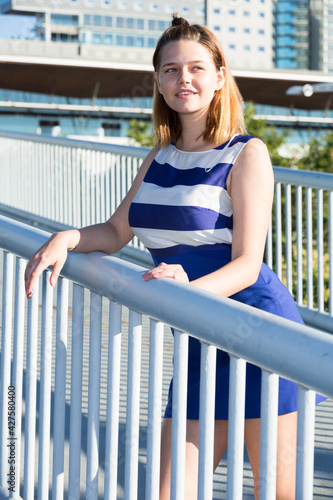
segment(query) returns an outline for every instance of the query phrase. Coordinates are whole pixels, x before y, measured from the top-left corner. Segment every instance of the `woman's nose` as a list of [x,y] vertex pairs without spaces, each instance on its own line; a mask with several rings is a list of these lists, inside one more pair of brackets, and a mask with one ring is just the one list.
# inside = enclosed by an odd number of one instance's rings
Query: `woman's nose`
[[181,70],[180,70],[178,79],[178,83],[188,83],[190,80],[190,75],[189,71],[185,68]]

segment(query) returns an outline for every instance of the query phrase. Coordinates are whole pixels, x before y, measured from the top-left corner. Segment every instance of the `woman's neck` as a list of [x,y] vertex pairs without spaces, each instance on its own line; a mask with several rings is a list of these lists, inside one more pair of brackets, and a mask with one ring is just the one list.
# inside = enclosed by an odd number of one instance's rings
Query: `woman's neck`
[[204,140],[202,135],[193,133],[193,130],[187,133],[183,129],[181,135],[175,144],[177,148],[184,151],[193,152],[209,150],[214,148],[218,146],[219,144],[211,142]]
[[206,117],[194,117],[192,114],[187,116],[181,117],[182,132],[179,138],[176,143],[176,147],[181,150],[186,151],[192,152],[201,151],[212,149],[218,145],[218,144],[205,141],[203,138],[203,134],[206,126]]

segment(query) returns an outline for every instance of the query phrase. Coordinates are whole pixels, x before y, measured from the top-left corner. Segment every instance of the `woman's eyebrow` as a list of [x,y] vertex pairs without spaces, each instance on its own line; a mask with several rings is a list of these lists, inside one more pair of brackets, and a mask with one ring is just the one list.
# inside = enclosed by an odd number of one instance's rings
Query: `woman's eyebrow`
[[[189,61],[185,64],[202,64],[205,62],[202,60],[197,60],[193,61]],[[178,62],[168,62],[164,64],[163,63],[162,68],[163,68],[167,66],[171,66],[179,64]]]

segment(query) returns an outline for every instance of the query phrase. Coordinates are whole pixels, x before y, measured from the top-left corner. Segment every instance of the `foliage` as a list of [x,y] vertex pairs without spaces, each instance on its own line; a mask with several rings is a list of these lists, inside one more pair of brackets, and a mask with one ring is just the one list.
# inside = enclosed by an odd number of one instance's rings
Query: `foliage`
[[316,137],[310,140],[309,146],[306,153],[298,161],[296,165],[298,168],[302,169],[325,172],[329,173],[333,173],[333,133],[329,133],[324,136]]
[[127,136],[134,139],[139,144],[144,147],[154,147],[154,141],[152,136],[150,133],[150,123],[141,120],[133,119],[129,121],[129,127],[127,131]]
[[281,146],[285,143],[285,140],[288,135],[288,131],[278,132],[274,126],[267,125],[266,120],[255,118],[255,113],[256,111],[254,102],[248,101],[246,104],[244,115],[246,128],[248,134],[261,138],[265,143],[268,149],[270,156],[273,165],[288,167],[290,163],[288,159],[281,156],[278,151]]

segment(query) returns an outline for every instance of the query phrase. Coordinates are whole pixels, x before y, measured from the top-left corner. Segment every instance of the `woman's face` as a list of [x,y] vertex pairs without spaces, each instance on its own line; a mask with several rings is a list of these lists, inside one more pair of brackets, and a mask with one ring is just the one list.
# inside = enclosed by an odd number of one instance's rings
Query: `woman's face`
[[163,95],[165,101],[171,109],[179,113],[180,118],[184,114],[206,115],[215,92],[223,86],[225,75],[225,68],[221,67],[218,71],[213,62],[211,54],[205,46],[198,42],[185,40],[181,40],[167,43],[161,51],[161,55],[159,71],[155,75],[156,80],[159,92]]

